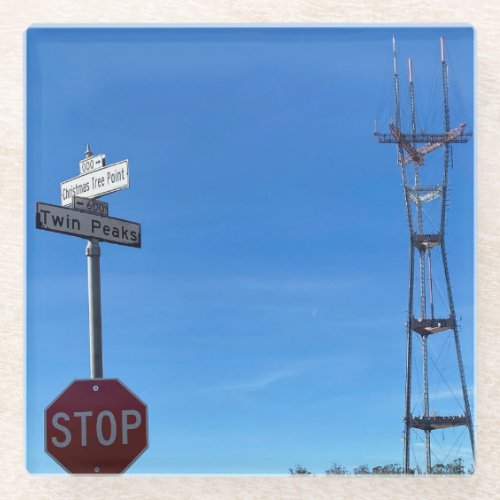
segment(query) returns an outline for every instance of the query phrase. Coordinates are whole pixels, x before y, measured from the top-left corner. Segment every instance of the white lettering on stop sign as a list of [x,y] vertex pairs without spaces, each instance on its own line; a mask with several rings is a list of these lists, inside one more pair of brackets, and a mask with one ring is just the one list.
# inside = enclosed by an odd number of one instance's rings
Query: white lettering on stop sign
[[92,412],[91,411],[88,411],[84,412],[74,412],[74,416],[77,417],[77,416],[81,418],[81,445],[86,447],[87,443],[87,432],[86,417],[88,416],[92,416]]
[[[98,414],[96,426],[97,438],[101,445],[108,446],[113,444],[116,438],[116,421],[114,416],[112,412],[104,410]],[[105,416],[109,418],[110,424],[110,435],[108,439],[105,439],[102,432],[102,422]]]
[[59,441],[54,437],[52,437],[52,443],[57,447],[61,448],[65,447],[69,445],[71,441],[71,434],[69,430],[65,427],[59,424],[58,421],[61,418],[67,421],[71,418],[65,413],[63,412],[59,412],[53,415],[52,421],[52,425],[57,429],[61,431],[66,435],[64,441]]
[[[142,422],[142,418],[140,413],[137,410],[131,409],[127,410],[122,410],[122,444],[128,444],[128,431],[138,428]],[[135,418],[134,422],[128,424],[128,416],[134,416]]]
[[[95,432],[98,442],[104,446],[110,446],[116,441],[117,433],[117,424],[115,416],[110,410],[102,410],[97,415]],[[130,430],[138,429],[142,422],[142,418],[139,411],[132,409],[121,410],[121,444],[128,444],[128,434]],[[65,436],[63,440],[60,440],[55,437],[51,438],[53,445],[59,448],[65,448],[71,443],[72,439],[71,431],[61,423],[61,420],[68,422],[71,418],[66,412],[56,412],[52,418],[52,422],[53,427],[62,432]],[[81,438],[81,446],[86,448],[88,439],[88,427],[87,418],[93,416],[93,411],[78,411],[73,413],[74,418],[80,418]],[[108,436],[104,436],[103,431],[103,422],[106,418],[109,422],[110,431]]]

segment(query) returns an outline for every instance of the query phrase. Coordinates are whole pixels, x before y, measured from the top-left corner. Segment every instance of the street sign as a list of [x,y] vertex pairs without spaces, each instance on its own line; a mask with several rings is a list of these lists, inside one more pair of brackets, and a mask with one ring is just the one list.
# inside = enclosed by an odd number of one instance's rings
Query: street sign
[[92,156],[83,160],[79,161],[80,169],[80,173],[85,174],[91,171],[97,170],[105,166],[105,154],[100,154],[98,155]]
[[68,472],[75,474],[117,474],[123,472],[148,448],[147,406],[122,383],[117,379],[74,380],[45,410],[45,451]]
[[88,239],[94,239],[122,245],[141,248],[141,228],[140,224],[133,222],[115,218],[107,217],[70,208],[65,208],[54,205],[38,202],[36,205],[36,228],[70,235]]
[[128,160],[124,160],[62,182],[61,185],[61,202],[62,206],[69,206],[72,202],[72,198],[74,195],[86,198],[95,198],[122,189],[129,188],[129,183]]
[[70,208],[73,208],[88,212],[106,216],[108,215],[108,204],[99,200],[95,199],[82,198],[77,196],[73,196],[72,204]]

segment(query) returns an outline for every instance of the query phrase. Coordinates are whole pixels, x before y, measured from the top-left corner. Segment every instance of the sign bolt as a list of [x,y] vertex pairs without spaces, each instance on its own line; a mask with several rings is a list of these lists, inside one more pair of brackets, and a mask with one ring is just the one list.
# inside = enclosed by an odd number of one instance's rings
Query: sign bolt
[[99,468],[101,467],[95,467],[94,470],[96,473],[99,473],[101,469]]
[[94,385],[93,387],[93,391],[97,392],[99,390],[99,386],[98,385]]

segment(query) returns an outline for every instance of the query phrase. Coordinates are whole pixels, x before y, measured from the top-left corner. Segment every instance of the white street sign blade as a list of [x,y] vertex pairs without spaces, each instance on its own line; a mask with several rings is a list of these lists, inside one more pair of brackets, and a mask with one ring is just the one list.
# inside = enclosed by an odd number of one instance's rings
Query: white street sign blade
[[80,168],[80,172],[82,175],[87,173],[93,171],[103,168],[105,165],[105,154],[100,154],[84,159],[79,162]]
[[36,206],[36,228],[61,233],[88,239],[94,238],[100,241],[140,248],[141,246],[141,228],[140,224],[133,222],[115,218],[107,217],[75,209],[62,207],[54,205],[38,202]]
[[129,188],[129,183],[128,160],[121,161],[62,182],[61,185],[61,205],[66,206],[71,205],[73,195],[85,198],[96,198],[122,189]]

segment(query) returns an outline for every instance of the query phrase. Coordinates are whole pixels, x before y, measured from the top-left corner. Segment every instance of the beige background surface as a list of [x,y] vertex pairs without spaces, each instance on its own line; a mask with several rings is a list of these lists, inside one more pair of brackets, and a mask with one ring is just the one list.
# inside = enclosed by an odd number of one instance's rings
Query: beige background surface
[[[272,0],[212,0],[121,1],[93,0],[71,4],[62,0],[28,1],[3,0],[0,6],[0,133],[0,228],[1,232],[0,341],[0,390],[0,498],[255,498],[500,498],[498,491],[500,432],[498,428],[499,392],[497,384],[500,345],[498,324],[500,301],[498,282],[500,245],[500,205],[497,200],[500,171],[499,163],[500,119],[498,69],[500,62],[500,4],[496,0],[443,2],[388,0],[384,1]],[[30,476],[24,469],[24,273],[24,147],[23,32],[32,23],[77,23],[381,23],[385,24],[470,23],[476,28],[477,50],[477,110],[475,135],[477,150],[476,200],[477,212],[477,314],[476,345],[477,471],[474,476],[458,478],[286,477],[213,477],[207,476],[69,477]]]

